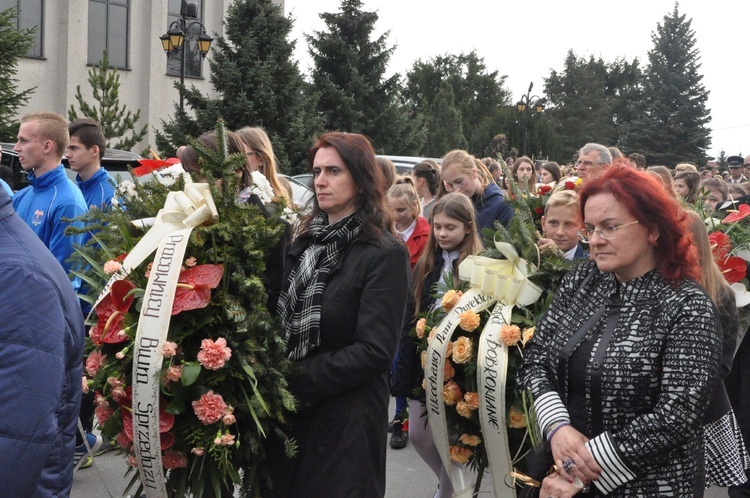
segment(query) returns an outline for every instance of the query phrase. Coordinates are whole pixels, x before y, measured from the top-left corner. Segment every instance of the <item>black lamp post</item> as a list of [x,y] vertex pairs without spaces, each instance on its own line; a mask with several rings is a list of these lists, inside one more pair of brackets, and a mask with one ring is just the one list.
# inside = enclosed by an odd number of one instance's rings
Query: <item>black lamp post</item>
[[520,118],[518,123],[522,130],[522,155],[526,156],[528,126],[529,120],[532,114],[532,109],[537,113],[542,113],[546,100],[535,95],[531,97],[531,93],[533,86],[533,82],[531,82],[527,92],[516,105],[517,110],[520,115]]
[[[174,52],[180,52],[180,83],[183,88],[184,84],[186,57],[186,48],[190,31],[193,26],[200,26],[201,30],[197,40],[197,44],[202,58],[204,59],[209,51],[213,38],[206,33],[206,28],[201,22],[197,20],[197,3],[182,0],[179,19],[171,23],[167,32],[160,37],[163,48],[168,57]],[[184,102],[183,94],[181,91],[180,96],[180,110],[182,110]]]

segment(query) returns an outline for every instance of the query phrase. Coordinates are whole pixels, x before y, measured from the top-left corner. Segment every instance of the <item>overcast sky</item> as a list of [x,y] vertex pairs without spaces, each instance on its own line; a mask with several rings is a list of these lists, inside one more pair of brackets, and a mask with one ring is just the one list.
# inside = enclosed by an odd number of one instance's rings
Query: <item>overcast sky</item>
[[[507,76],[506,87],[517,101],[528,88],[529,82],[534,82],[534,93],[541,96],[543,81],[551,69],[562,70],[567,51],[572,48],[578,56],[596,55],[609,62],[618,57],[639,58],[642,68],[647,64],[647,52],[653,47],[651,35],[666,14],[671,13],[676,3],[672,0],[632,0],[628,2],[605,0],[571,0],[566,2],[547,0],[458,0],[363,0],[365,10],[377,10],[379,17],[376,34],[390,30],[389,43],[397,46],[389,68],[390,73],[406,73],[417,59],[426,60],[435,55],[476,51],[483,57],[488,68]],[[750,17],[750,0],[680,0],[678,9],[692,21],[702,65],[703,83],[710,92],[708,106],[711,111],[712,144],[708,154],[717,156],[722,149],[729,155],[750,153],[750,117],[746,94],[750,79],[750,62],[747,57],[750,39],[742,27]],[[309,71],[310,63],[303,34],[325,29],[318,13],[339,11],[340,0],[285,0],[285,11],[296,19],[291,38],[297,40],[296,55],[302,71]]]

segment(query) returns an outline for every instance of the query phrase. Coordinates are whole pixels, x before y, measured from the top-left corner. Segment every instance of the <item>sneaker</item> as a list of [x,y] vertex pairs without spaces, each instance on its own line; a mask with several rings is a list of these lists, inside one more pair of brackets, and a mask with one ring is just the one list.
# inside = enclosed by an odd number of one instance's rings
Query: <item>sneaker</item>
[[389,422],[387,432],[392,434],[394,426],[398,421],[398,419],[394,417],[394,419]]
[[90,457],[97,452],[103,443],[103,440],[101,436],[90,433],[86,433],[86,440],[83,444],[76,446],[74,456],[74,471],[80,468],[89,468],[93,463],[93,459]]
[[408,428],[405,432],[404,427],[404,423],[397,421],[394,425],[392,434],[390,440],[390,447],[393,449],[401,449],[405,448],[408,442]]
[[114,442],[114,440],[103,439],[103,441],[99,449],[93,456],[99,456],[110,451],[117,449],[117,445]]

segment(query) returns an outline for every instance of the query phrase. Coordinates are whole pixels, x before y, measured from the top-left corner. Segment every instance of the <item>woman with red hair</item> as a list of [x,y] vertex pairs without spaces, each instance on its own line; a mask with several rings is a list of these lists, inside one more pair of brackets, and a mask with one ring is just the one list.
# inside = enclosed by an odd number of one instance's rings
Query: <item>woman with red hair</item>
[[584,226],[580,238],[589,245],[592,261],[581,264],[566,276],[550,307],[537,326],[534,337],[527,346],[519,381],[532,391],[538,421],[549,444],[559,472],[544,479],[540,496],[563,498],[591,489],[594,495],[655,497],[700,495],[704,486],[703,447],[701,425],[717,380],[723,340],[711,300],[695,281],[699,274],[697,255],[687,224],[686,214],[653,176],[630,168],[614,166],[584,185],[580,192]]

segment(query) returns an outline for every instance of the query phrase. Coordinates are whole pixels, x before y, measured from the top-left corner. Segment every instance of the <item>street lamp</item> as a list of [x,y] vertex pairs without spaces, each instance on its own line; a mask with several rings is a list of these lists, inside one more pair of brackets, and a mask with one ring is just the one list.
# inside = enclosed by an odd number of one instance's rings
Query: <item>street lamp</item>
[[535,95],[531,97],[531,93],[533,86],[533,81],[531,81],[527,93],[521,97],[521,100],[516,105],[516,109],[520,115],[520,119],[518,123],[522,130],[522,156],[526,155],[527,142],[528,124],[532,113],[532,109],[537,113],[541,113],[544,109],[546,100]]
[[[180,18],[176,21],[172,22],[167,32],[159,38],[163,48],[168,57],[174,52],[180,52],[180,81],[181,87],[184,87],[185,68],[187,47],[190,30],[193,26],[199,26],[201,30],[196,42],[202,59],[205,59],[213,40],[206,32],[205,26],[198,20],[198,10],[196,2],[181,1]],[[180,110],[182,110],[184,102],[183,93],[180,91]]]

